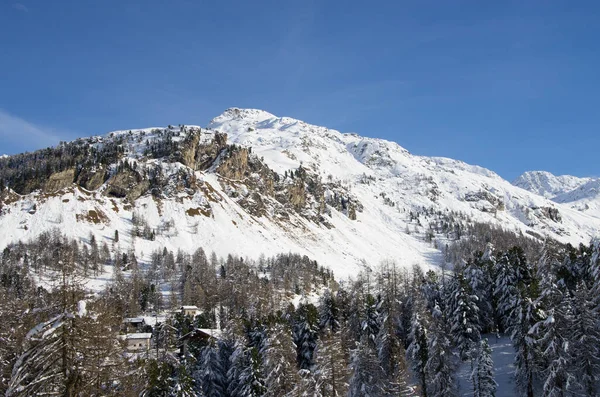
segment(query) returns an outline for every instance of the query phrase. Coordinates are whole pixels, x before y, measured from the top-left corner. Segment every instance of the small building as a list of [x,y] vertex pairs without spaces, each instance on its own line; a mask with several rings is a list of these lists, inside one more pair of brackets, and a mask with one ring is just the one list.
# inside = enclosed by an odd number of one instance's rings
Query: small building
[[184,356],[188,354],[190,344],[197,345],[207,345],[210,341],[212,339],[216,340],[220,339],[222,330],[216,329],[205,329],[195,328],[195,329],[180,337],[178,341],[179,346],[181,355]]
[[133,333],[122,336],[126,343],[126,348],[129,350],[144,351],[150,349],[150,342],[152,335],[151,333]]
[[123,321],[123,331],[126,333],[134,333],[139,332],[143,329],[142,328],[144,322],[144,318],[140,317],[135,317],[131,318],[125,318]]
[[200,309],[196,306],[182,306],[181,309],[181,311],[184,315],[194,317],[198,314],[199,310]]

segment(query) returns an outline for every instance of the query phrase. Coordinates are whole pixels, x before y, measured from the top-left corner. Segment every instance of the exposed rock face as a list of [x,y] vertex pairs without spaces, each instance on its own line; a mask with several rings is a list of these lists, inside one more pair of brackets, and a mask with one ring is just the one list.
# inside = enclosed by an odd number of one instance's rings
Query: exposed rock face
[[50,176],[46,182],[44,186],[44,192],[49,193],[55,192],[64,188],[71,186],[74,181],[75,174],[74,169],[69,169],[64,171],[55,173]]
[[227,134],[223,134],[215,131],[213,138],[210,143],[206,144],[202,144],[197,146],[194,156],[195,160],[195,167],[191,167],[197,170],[205,170],[209,168],[214,162],[223,149],[227,148]]
[[288,201],[293,207],[297,212],[305,207],[307,198],[306,191],[304,183],[301,179],[297,179],[293,185],[288,188]]
[[217,173],[226,178],[234,180],[240,180],[245,178],[248,174],[249,167],[248,164],[248,149],[230,150],[227,153],[226,158],[221,162],[217,168]]
[[93,171],[85,169],[78,174],[77,178],[76,183],[87,190],[92,191],[96,190],[102,186],[106,179],[107,175],[106,170],[100,169]]
[[126,198],[133,201],[140,197],[149,189],[150,185],[149,181],[144,179],[136,172],[129,170],[124,170],[109,178],[108,185],[105,194],[109,196],[121,198]]
[[354,205],[351,205],[349,208],[348,215],[349,219],[354,220],[356,220],[356,210]]
[[200,141],[201,135],[201,131],[192,131],[186,138],[182,145],[181,153],[181,157],[180,161],[185,165],[193,169],[197,168],[196,167],[196,158],[198,151],[198,145]]
[[552,221],[557,223],[562,221],[562,218],[557,208],[549,207],[542,207],[541,209],[544,216]]

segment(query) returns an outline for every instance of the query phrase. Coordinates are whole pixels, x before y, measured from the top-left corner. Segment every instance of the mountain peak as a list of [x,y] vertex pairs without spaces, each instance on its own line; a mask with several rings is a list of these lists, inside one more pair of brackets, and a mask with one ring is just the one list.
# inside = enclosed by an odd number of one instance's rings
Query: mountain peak
[[263,121],[277,118],[278,117],[266,111],[259,109],[245,108],[241,108],[233,107],[227,109],[220,115],[211,120],[210,124],[216,124],[221,123],[227,120],[246,120],[255,122],[259,122]]
[[519,176],[513,183],[514,185],[530,191],[539,195],[549,198],[574,190],[588,182],[591,178],[584,178],[568,175],[557,176],[547,171],[528,171]]

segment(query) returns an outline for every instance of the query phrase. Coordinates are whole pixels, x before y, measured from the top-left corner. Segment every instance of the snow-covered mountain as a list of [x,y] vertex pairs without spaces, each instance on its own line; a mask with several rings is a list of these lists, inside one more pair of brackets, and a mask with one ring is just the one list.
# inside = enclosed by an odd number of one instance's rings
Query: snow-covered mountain
[[558,195],[566,193],[578,188],[591,180],[591,178],[582,178],[568,175],[556,176],[549,172],[545,171],[529,171],[524,173],[515,180],[513,184],[527,190],[550,199]]
[[[600,219],[558,202],[515,186],[489,170],[450,159],[414,155],[394,142],[348,134],[259,110],[232,108],[212,120],[207,127],[185,126],[112,132],[104,136],[82,139],[56,148],[54,154],[41,154],[35,160],[24,155],[0,159],[0,171],[9,176],[0,203],[0,246],[22,239],[29,239],[44,230],[58,228],[68,235],[87,240],[91,234],[124,250],[134,249],[138,257],[144,259],[157,247],[191,251],[201,246],[220,255],[231,253],[256,257],[262,253],[295,252],[305,254],[334,270],[338,276],[351,275],[361,268],[390,258],[405,266],[439,264],[442,257],[434,242],[442,242],[462,224],[476,222],[498,225],[507,230],[572,243],[587,242],[600,231]],[[41,171],[25,166],[25,159],[34,163],[48,155],[54,160]],[[118,243],[114,241],[116,229],[120,237]],[[73,161],[66,161],[64,156],[73,156]]]
[[525,173],[516,179],[513,184],[527,190],[543,196],[550,199],[555,202],[563,204],[571,208],[585,213],[591,216],[600,217],[600,178],[582,178],[568,175],[556,176],[548,172],[542,171],[533,171]]

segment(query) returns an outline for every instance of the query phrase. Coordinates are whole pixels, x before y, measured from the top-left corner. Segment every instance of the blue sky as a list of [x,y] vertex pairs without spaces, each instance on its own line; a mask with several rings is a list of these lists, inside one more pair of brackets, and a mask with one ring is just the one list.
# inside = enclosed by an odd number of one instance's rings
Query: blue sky
[[509,180],[526,170],[544,169],[557,174],[599,175],[600,121],[600,3],[589,1],[312,1],[255,1],[147,0],[143,1],[41,0],[0,0],[0,152],[9,154],[51,145],[63,140],[115,130],[184,123],[205,125],[229,106],[258,108],[347,132],[393,140],[416,154],[452,157],[492,169]]

